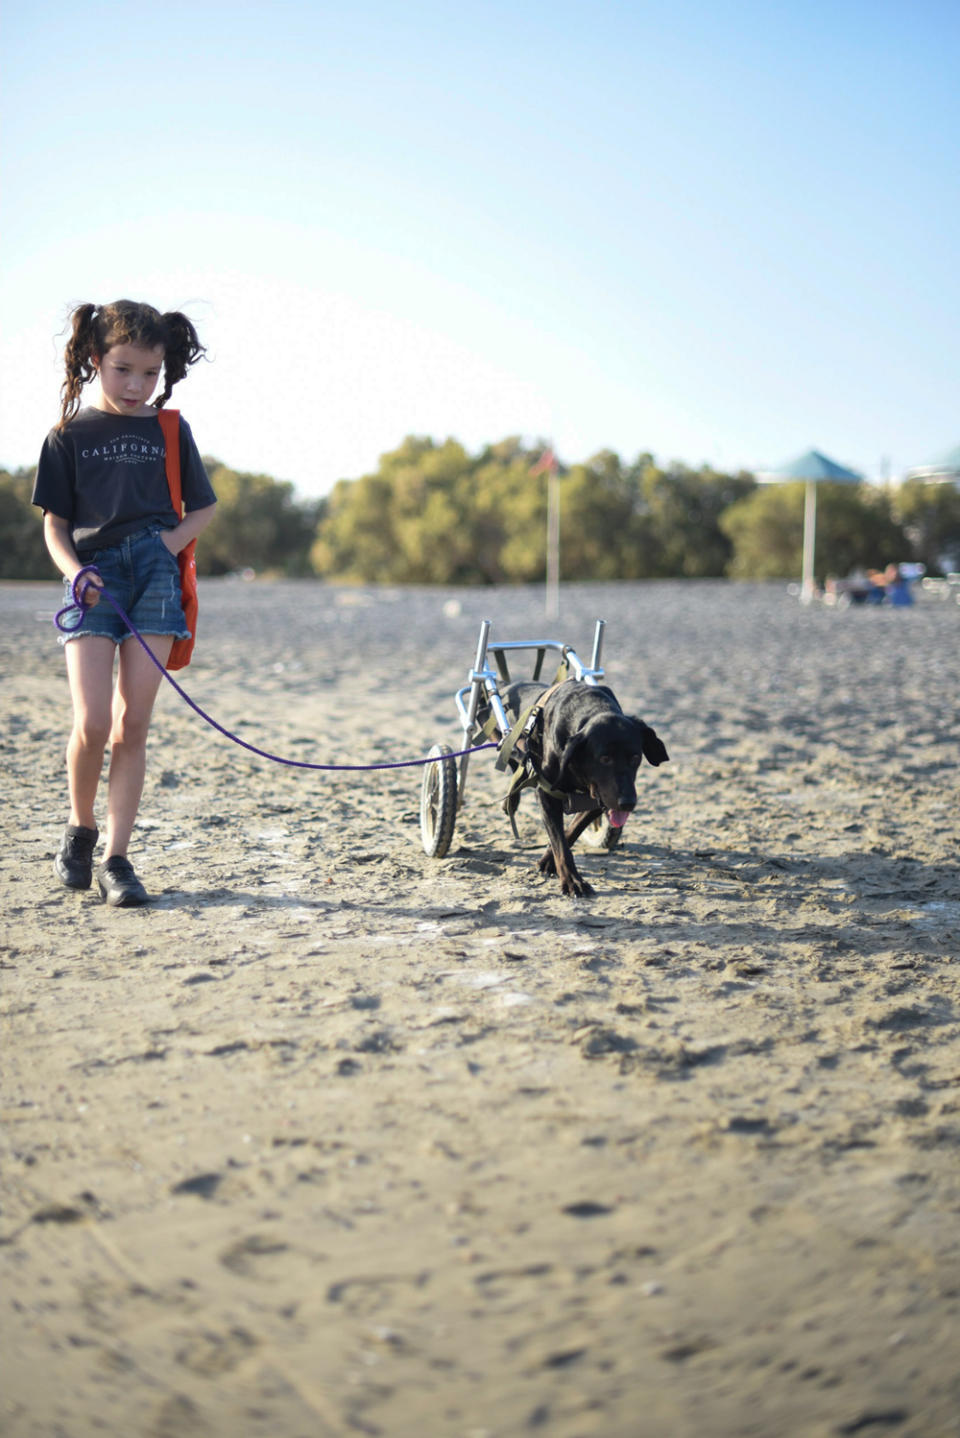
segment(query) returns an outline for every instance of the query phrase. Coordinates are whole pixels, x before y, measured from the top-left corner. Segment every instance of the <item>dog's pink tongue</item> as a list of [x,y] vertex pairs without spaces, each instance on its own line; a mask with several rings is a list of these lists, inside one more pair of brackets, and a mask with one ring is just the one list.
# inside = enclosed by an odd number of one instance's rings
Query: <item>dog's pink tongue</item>
[[629,811],[623,811],[612,809],[608,811],[608,819],[611,826],[615,828],[620,828],[624,826],[629,816]]

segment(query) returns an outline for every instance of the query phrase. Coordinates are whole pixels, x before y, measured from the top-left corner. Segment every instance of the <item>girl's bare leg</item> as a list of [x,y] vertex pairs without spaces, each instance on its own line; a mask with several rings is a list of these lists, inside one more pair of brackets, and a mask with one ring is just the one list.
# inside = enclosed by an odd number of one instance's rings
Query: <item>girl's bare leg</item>
[[[143,788],[146,760],[146,742],[152,713],[162,674],[135,639],[129,638],[120,647],[119,671],[113,702],[107,822],[104,857],[125,856],[136,817]],[[171,636],[146,635],[144,639],[161,663],[165,663],[173,643]]]
[[112,639],[90,634],[65,645],[66,663],[74,714],[73,727],[66,750],[68,783],[71,808],[71,824],[91,829],[96,828],[94,812],[95,802],[111,725],[111,699],[115,645]]

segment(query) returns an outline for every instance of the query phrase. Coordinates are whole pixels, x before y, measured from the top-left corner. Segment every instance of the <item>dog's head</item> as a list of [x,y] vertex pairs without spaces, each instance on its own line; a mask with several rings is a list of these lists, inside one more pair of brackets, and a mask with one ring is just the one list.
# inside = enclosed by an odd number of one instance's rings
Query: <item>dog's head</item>
[[636,805],[636,774],[642,759],[657,767],[669,758],[664,745],[653,729],[635,717],[617,713],[604,713],[593,718],[570,738],[562,754],[556,785],[560,790],[588,792],[607,813],[611,823],[619,828]]

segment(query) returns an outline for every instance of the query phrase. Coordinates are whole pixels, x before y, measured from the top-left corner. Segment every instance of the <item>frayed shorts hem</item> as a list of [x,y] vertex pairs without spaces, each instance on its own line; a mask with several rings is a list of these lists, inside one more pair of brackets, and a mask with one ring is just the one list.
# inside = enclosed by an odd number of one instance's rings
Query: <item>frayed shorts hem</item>
[[[119,647],[127,640],[135,638],[134,634],[129,630],[117,637],[111,634],[98,633],[94,631],[88,631],[82,628],[67,634],[60,635],[59,640],[61,646],[76,640],[87,638],[106,638]],[[170,638],[175,640],[191,638],[190,631],[185,629],[161,631],[156,629],[150,629],[142,631],[137,631],[145,638]]]

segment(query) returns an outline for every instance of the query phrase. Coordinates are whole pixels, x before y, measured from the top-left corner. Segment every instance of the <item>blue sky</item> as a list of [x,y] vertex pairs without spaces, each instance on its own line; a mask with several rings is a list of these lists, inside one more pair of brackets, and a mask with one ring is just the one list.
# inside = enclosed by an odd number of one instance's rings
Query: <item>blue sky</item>
[[130,296],[194,317],[214,362],[197,366],[175,393],[204,450],[236,468],[292,480],[305,497],[368,471],[408,433],[458,437],[470,450],[508,435],[549,436],[568,463],[606,448],[728,468],[770,468],[813,446],[872,477],[900,472],[958,443],[960,12],[956,0],[633,2],[385,3],[170,4],[158,9],[37,2],[8,10],[0,31],[4,144],[0,153],[0,465],[32,464],[58,409],[63,320],[72,304]]

